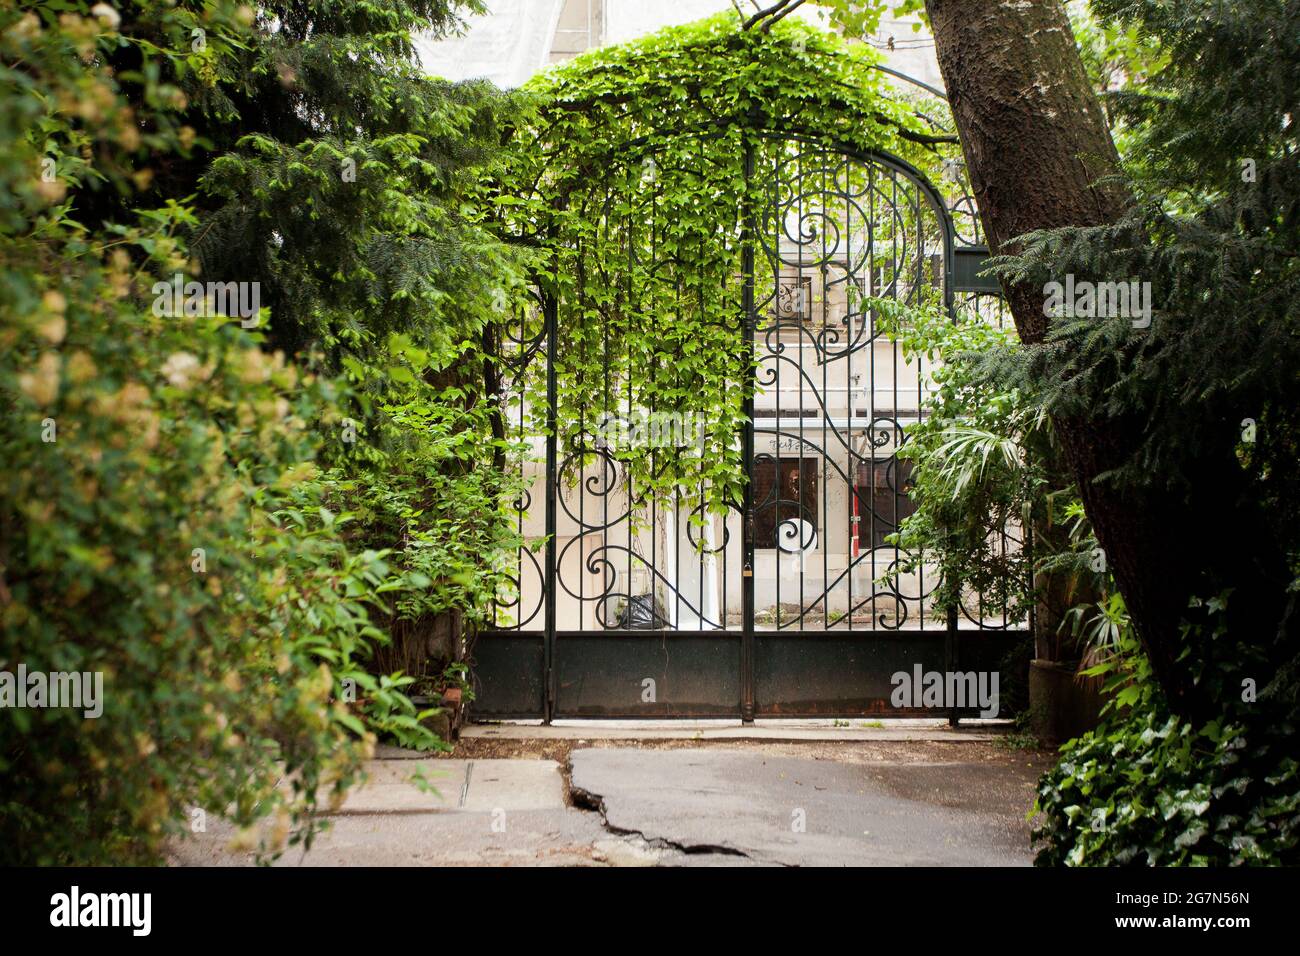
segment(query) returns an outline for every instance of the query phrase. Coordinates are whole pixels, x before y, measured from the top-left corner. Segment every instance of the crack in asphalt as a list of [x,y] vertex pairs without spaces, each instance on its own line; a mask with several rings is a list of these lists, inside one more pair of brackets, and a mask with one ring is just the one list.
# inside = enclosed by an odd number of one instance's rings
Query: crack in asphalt
[[600,814],[603,827],[615,835],[638,837],[648,846],[660,849],[672,849],[687,855],[706,855],[711,854],[737,857],[754,860],[747,852],[734,847],[722,845],[682,843],[662,837],[653,837],[640,830],[620,827],[609,822],[605,798],[570,783],[568,788],[574,807]]

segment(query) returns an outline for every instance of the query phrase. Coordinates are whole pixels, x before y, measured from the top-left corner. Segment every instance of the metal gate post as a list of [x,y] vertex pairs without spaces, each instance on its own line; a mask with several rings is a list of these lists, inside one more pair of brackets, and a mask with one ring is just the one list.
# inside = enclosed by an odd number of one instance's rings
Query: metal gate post
[[556,697],[555,652],[556,622],[556,541],[557,519],[556,513],[557,477],[557,384],[555,364],[556,336],[558,305],[554,295],[549,295],[544,299],[546,347],[547,413],[545,522],[546,526],[544,648],[543,672],[544,705],[543,720],[548,725],[553,720]]
[[[954,673],[959,665],[959,620],[958,609],[954,606],[950,606],[947,610],[947,626],[945,642],[945,670],[948,675]],[[956,727],[959,721],[959,712],[954,700],[948,716],[949,726]]]
[[[945,308],[953,324],[958,322],[955,306],[955,265],[954,250],[956,242],[955,227],[950,216],[943,221],[944,239],[944,275],[943,292]],[[957,604],[947,607],[947,616],[945,646],[946,674],[955,673],[959,660],[959,610]],[[949,725],[956,728],[959,721],[959,714],[954,701],[954,705],[949,714]]]
[[[745,478],[742,521],[742,603],[743,623],[741,657],[741,714],[743,722],[753,722],[756,707],[754,672],[755,632],[753,473],[755,436],[754,423],[754,372],[751,368],[745,387],[744,412],[743,466]],[[754,244],[756,229],[750,193],[755,163],[753,142],[746,137],[744,158],[744,186],[745,218],[742,239],[743,300],[743,338],[742,347],[751,366],[753,357],[753,337],[756,326],[755,305],[755,263]]]

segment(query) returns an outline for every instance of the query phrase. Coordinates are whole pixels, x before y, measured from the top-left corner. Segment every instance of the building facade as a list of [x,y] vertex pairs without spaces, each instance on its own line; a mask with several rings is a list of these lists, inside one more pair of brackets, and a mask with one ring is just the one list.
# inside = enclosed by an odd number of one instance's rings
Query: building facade
[[[636,39],[670,26],[692,22],[734,8],[727,0],[488,0],[489,13],[470,18],[465,35],[441,40],[425,40],[418,43],[422,63],[429,73],[455,80],[485,78],[504,88],[516,87],[547,66],[571,59],[586,50]],[[917,20],[886,18],[868,42],[882,54],[884,65],[936,88],[943,88],[931,38],[926,29],[914,30]],[[792,15],[824,26],[826,16],[813,5],[806,5]]]

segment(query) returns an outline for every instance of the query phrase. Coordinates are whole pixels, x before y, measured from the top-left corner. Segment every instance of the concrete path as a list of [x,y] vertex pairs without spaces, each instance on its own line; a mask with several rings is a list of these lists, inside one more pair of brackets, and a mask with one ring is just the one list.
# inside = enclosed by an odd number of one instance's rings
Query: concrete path
[[549,725],[519,722],[471,725],[462,729],[464,739],[539,740],[674,740],[681,739],[789,742],[800,741],[993,741],[1013,725],[1008,720],[963,720],[958,727],[951,727],[946,720],[927,719],[891,719],[887,721],[806,719],[794,720],[761,719],[747,724],[737,720],[618,720],[606,721],[580,720],[556,721]]
[[[290,850],[276,862],[278,866],[592,865],[598,863],[592,849],[609,836],[597,816],[568,806],[560,765],[550,760],[428,759],[418,754],[385,748],[393,759],[376,759],[367,764],[368,783],[352,791],[338,809],[329,814],[329,829],[317,836],[312,851]],[[173,865],[247,865],[254,862],[252,854],[230,850],[235,828],[209,815],[207,830],[171,847]]]
[[565,807],[564,784],[558,765],[551,761],[505,760],[446,760],[392,759],[371,761],[367,767],[368,782],[350,793],[337,813],[344,814],[431,812],[442,810],[477,811],[481,812],[559,809]]
[[[562,866],[981,865],[1027,864],[1031,860],[1025,816],[1042,761],[981,742],[890,743],[718,741],[674,740],[464,740],[451,760],[386,748],[367,767],[369,779],[329,815],[329,829],[317,838],[311,851],[289,850],[277,866],[423,865]],[[230,849],[235,830],[210,813],[206,830],[172,846],[171,862],[178,865],[249,865],[253,855]]]
[[947,865],[1028,865],[1031,861],[1023,819],[1024,780],[1008,779],[1007,767],[976,764],[849,764],[717,749],[690,750],[584,749],[572,753],[571,785],[576,801],[599,811],[610,829],[688,853],[731,854],[757,864],[838,866]]

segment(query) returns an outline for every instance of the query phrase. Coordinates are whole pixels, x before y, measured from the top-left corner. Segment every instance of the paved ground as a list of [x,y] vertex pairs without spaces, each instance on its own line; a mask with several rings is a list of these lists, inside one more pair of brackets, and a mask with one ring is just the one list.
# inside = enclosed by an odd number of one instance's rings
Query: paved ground
[[[291,850],[277,865],[691,865],[1013,865],[1031,862],[1025,814],[1046,758],[969,737],[948,739],[745,739],[619,735],[597,736],[586,726],[567,735],[469,734],[447,758],[433,758],[385,748],[368,768],[370,781],[347,798],[309,854]],[[247,865],[252,857],[228,849],[233,830],[210,816],[208,831],[173,847],[172,862],[182,865]]]
[[668,721],[644,720],[595,721],[591,720],[556,721],[547,727],[538,723],[485,724],[467,726],[463,731],[464,739],[548,740],[581,738],[589,740],[665,740],[684,739],[707,740],[800,741],[991,741],[997,739],[1013,726],[1007,720],[965,720],[957,727],[950,727],[946,720],[924,719],[892,719],[888,721],[803,719],[797,720],[760,719],[750,723],[733,720]]
[[630,749],[579,749],[572,754],[571,783],[576,802],[598,809],[610,829],[691,853],[727,853],[756,863],[774,865],[1017,865],[1031,862],[1023,819],[1027,789],[1020,773],[1008,779],[1007,766],[972,763],[880,763],[874,766],[734,750],[696,749],[650,751]]
[[[296,849],[283,856],[276,865],[348,866],[489,864],[493,865],[593,863],[592,846],[609,836],[597,816],[569,807],[560,766],[551,760],[429,759],[398,752],[393,759],[372,760],[367,768],[369,782],[352,793],[329,821],[330,826],[308,854]],[[207,831],[173,848],[173,862],[186,865],[239,865],[253,862],[250,856],[227,849],[235,830],[210,816]]]

